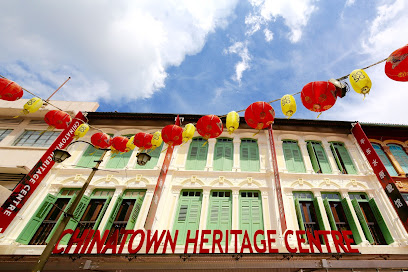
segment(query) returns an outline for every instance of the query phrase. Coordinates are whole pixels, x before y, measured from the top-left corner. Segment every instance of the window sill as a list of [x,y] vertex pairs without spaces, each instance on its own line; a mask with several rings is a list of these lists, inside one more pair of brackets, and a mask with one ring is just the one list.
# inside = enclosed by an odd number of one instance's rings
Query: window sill
[[4,149],[19,150],[36,150],[40,151],[45,150],[43,151],[48,150],[49,146],[45,147],[40,147],[24,146],[0,146],[0,149]]

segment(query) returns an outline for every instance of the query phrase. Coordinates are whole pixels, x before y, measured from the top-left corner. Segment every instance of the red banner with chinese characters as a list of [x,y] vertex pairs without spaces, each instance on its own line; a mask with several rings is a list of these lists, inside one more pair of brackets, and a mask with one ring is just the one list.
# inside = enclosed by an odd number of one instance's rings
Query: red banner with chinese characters
[[[158,179],[153,196],[153,197],[148,213],[145,223],[144,228],[147,230],[151,230],[155,219],[158,206],[162,193],[165,181],[172,156],[174,150],[174,146],[172,145],[168,146],[166,154]],[[180,126],[180,121],[179,116],[177,116],[175,124],[179,126]]]
[[273,135],[272,124],[271,124],[268,130],[269,132],[269,137],[271,150],[272,164],[274,172],[274,176],[276,191],[278,204],[280,219],[282,231],[283,234],[285,232],[287,228],[285,215],[283,201],[281,189],[279,171],[277,163],[276,155],[276,151],[274,141]]
[[75,117],[67,129],[61,132],[61,133],[40,159],[31,170],[20,182],[15,188],[9,197],[0,208],[0,233],[4,232],[32,194],[51,169],[55,163],[52,159],[55,148],[62,149],[66,148],[73,139],[74,133],[77,127],[85,121],[85,118],[81,111]]
[[408,231],[408,206],[404,200],[401,194],[397,188],[394,181],[391,177],[371,144],[368,139],[366,135],[362,129],[359,123],[356,123],[352,129],[352,132],[354,136],[365,155],[378,179],[386,193],[403,224],[406,230]]

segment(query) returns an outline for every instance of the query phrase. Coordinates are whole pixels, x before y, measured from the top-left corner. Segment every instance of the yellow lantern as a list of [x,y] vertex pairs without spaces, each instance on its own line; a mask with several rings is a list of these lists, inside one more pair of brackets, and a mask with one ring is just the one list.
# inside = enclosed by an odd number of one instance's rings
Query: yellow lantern
[[283,114],[289,118],[295,113],[297,109],[296,102],[293,96],[288,94],[286,95],[284,95],[281,99],[281,107]]
[[160,131],[156,131],[153,135],[151,142],[152,146],[151,150],[152,149],[153,150],[158,147],[160,147],[163,141],[161,136],[161,132]]
[[42,99],[37,97],[33,97],[29,101],[28,100],[24,106],[23,113],[26,114],[33,113],[39,110],[43,105],[43,101]]
[[74,139],[77,139],[82,137],[86,135],[86,134],[89,130],[89,125],[85,123],[82,124],[75,130],[74,135]]
[[238,113],[234,111],[232,111],[228,113],[226,119],[226,125],[227,131],[231,134],[239,127],[239,123],[240,119]]
[[136,136],[132,136],[128,141],[126,145],[127,152],[128,151],[132,150],[137,146],[135,145],[134,144],[134,137]]
[[185,143],[192,139],[194,135],[196,129],[194,125],[190,123],[185,126],[182,134],[183,140],[184,144]]
[[371,89],[372,83],[370,79],[365,71],[361,69],[355,69],[349,76],[349,80],[351,85],[354,90],[358,93],[364,94],[364,96],[369,93],[370,89]]

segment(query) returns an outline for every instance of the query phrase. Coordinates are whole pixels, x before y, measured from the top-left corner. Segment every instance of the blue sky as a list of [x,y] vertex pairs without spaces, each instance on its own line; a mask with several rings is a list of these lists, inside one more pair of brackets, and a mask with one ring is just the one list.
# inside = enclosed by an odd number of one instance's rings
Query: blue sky
[[[408,43],[408,15],[408,0],[382,1],[357,0],[337,1],[296,0],[204,1],[162,1],[150,0],[128,1],[38,1],[34,3],[18,0],[2,3],[2,9],[7,10],[0,19],[0,34],[2,38],[0,45],[0,74],[17,82],[25,88],[46,98],[69,76],[73,77],[54,98],[58,100],[96,101],[100,103],[99,111],[210,114],[223,115],[232,110],[243,110],[255,101],[269,101],[300,91],[309,82],[337,78],[388,57],[392,51]],[[408,124],[406,101],[408,97],[408,83],[395,82],[384,75],[384,63],[366,70],[373,82],[371,93],[365,98],[351,90],[345,98],[338,99],[334,107],[320,115],[321,119]],[[297,94],[298,111],[292,118],[316,119],[317,114],[304,108]],[[277,117],[284,117],[278,101],[273,105]]]

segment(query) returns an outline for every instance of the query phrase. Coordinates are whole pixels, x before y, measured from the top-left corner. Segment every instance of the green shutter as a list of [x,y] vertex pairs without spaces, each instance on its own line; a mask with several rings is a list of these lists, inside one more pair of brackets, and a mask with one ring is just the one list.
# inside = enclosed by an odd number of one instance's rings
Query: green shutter
[[242,141],[240,147],[240,163],[241,171],[246,171],[259,172],[259,153],[258,146],[257,142],[246,141]]
[[408,173],[408,157],[404,150],[403,150],[401,146],[400,146],[392,144],[388,145],[390,148],[390,150],[393,155],[398,162],[405,173]]
[[330,204],[327,198],[326,197],[323,201],[327,216],[328,216],[329,222],[332,230],[338,230],[337,227],[333,214],[331,209]]
[[138,216],[140,212],[144,197],[139,195],[135,203],[128,221],[125,229],[128,230],[133,230],[134,227],[136,223]]
[[293,144],[291,145],[292,151],[292,153],[294,161],[295,168],[295,172],[300,173],[305,173],[306,171],[302,156],[298,144]]
[[316,156],[318,160],[322,173],[324,173],[328,174],[332,173],[331,167],[325,152],[321,144],[314,143],[313,146],[316,152]]
[[336,161],[336,163],[340,172],[344,173],[344,170],[340,160],[337,154],[336,149],[336,148],[333,143],[330,143],[330,147],[333,155]]
[[286,164],[286,169],[287,167],[288,172],[296,172],[294,159],[293,157],[291,145],[293,144],[287,142],[283,142],[283,146],[282,144],[284,156]]
[[95,166],[96,164],[95,160],[99,160],[99,159],[104,151],[99,149],[94,148],[93,146],[89,146],[83,154],[81,158],[78,162],[76,166],[78,167],[85,168],[91,168]]
[[376,144],[372,144],[373,147],[379,157],[381,161],[384,165],[391,176],[398,176],[397,172],[396,171],[386,155],[380,146]]
[[201,138],[196,138],[192,140],[190,144],[189,151],[186,163],[186,170],[204,170],[206,165],[208,149],[208,144],[202,145],[206,142]]
[[111,169],[122,169],[126,167],[130,158],[132,155],[133,151],[132,150],[124,153],[112,154],[106,166],[106,168]]
[[348,174],[357,174],[357,172],[352,160],[347,150],[344,146],[340,145],[337,145],[336,147],[339,153],[345,167]]
[[369,204],[374,215],[379,226],[381,230],[385,240],[387,244],[390,244],[394,242],[394,240],[384,220],[376,203],[374,199],[370,199],[369,202]]
[[[294,201],[295,203],[295,208],[298,221],[299,229],[301,230],[305,230],[305,227],[302,213],[299,200],[296,197]],[[304,234],[302,235],[303,239],[306,239],[306,235]]]
[[[231,197],[215,197],[211,196],[210,201],[208,217],[207,222],[207,229],[211,230],[215,230],[215,229],[223,231],[224,234],[226,230],[230,230],[232,223],[231,218],[232,212],[231,201]],[[212,241],[212,237],[209,240],[210,244]],[[225,237],[223,237],[223,241],[225,241]]]
[[122,195],[123,194],[119,195],[117,199],[110,215],[109,219],[108,219],[106,224],[104,230],[110,230],[116,217],[119,210],[122,204],[123,199]]
[[162,142],[161,146],[153,150],[150,149],[145,151],[146,152],[151,156],[151,158],[144,166],[138,165],[136,162],[135,168],[138,169],[153,169],[157,164],[162,150],[163,144]]
[[233,143],[231,142],[225,142],[224,145],[224,156],[223,171],[232,171],[233,163]]
[[[51,238],[59,225],[64,217],[64,214],[62,214],[58,219],[55,225],[52,230],[48,236],[46,240],[46,243],[48,243]],[[76,194],[68,201],[67,205],[64,210],[64,212],[67,212],[70,207],[71,206],[73,201],[75,200]]]
[[[261,197],[243,197],[240,194],[240,230],[247,230],[249,237],[253,237],[257,230],[263,230],[263,222]],[[263,240],[263,235],[257,235],[257,242],[259,243],[262,238]],[[243,234],[240,238],[242,242]],[[243,193],[248,193],[246,192],[240,192]],[[250,192],[253,193],[255,192]]]
[[313,147],[312,142],[307,142],[307,147],[310,159],[311,160],[312,166],[315,172],[318,173],[320,171],[320,167]]
[[[78,204],[73,214],[73,218],[70,219],[66,227],[65,226],[65,230],[70,229],[75,230],[77,225],[85,211],[90,201],[90,197],[84,195]],[[72,235],[66,235],[61,239],[60,244],[62,245],[66,245],[70,239]]]
[[[178,210],[175,220],[173,228],[173,234],[177,230],[179,231],[179,235],[177,240],[177,244],[184,244],[187,235],[187,231],[191,229],[191,233],[195,234],[195,231],[199,229],[200,218],[201,212],[201,202],[202,200],[200,192],[200,196],[183,196],[183,192],[182,192],[179,199]],[[194,192],[195,195],[198,192]]]
[[296,142],[292,142],[284,141],[283,144],[284,157],[286,162],[287,169],[289,172],[302,173],[306,172],[301,153],[298,145]]
[[217,141],[216,146],[215,144],[214,163],[214,170],[217,171],[232,171],[233,163],[233,145],[232,141]]
[[365,218],[363,213],[357,200],[355,199],[354,199],[351,201],[362,228],[366,238],[370,243],[370,244],[374,244],[374,240],[372,236],[371,232]]
[[351,210],[349,206],[346,198],[345,198],[341,200],[342,206],[344,211],[349,225],[353,235],[355,243],[359,245],[362,241],[361,237],[358,231],[357,225],[353,218]]
[[56,201],[57,197],[50,194],[47,194],[47,195],[36,211],[31,219],[26,225],[25,227],[16,240],[16,242],[18,242],[22,244],[28,244],[39,227],[43,221],[50,211],[53,205]]
[[108,207],[110,203],[112,196],[108,196],[104,204],[104,205],[99,213],[98,217],[95,222],[93,229],[96,230],[98,229],[100,223],[103,218]]
[[320,231],[321,230],[325,230],[324,222],[323,219],[322,214],[320,210],[319,204],[318,203],[318,199],[315,197],[313,201],[315,213],[316,213],[317,218],[319,226]]

